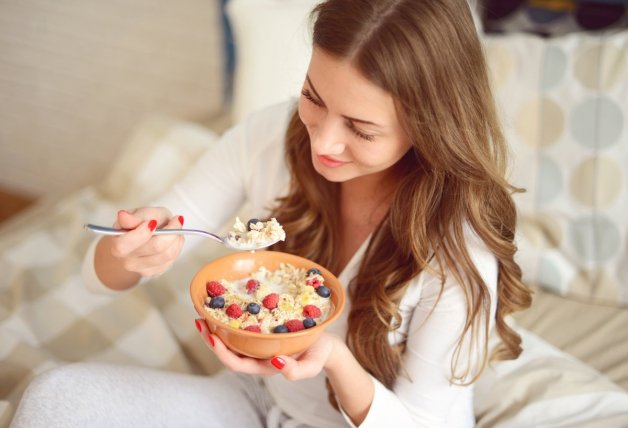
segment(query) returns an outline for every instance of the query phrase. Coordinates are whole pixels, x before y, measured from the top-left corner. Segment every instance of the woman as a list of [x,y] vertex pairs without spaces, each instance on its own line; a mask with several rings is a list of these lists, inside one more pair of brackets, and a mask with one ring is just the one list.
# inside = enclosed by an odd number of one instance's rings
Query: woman
[[[521,353],[519,336],[504,322],[507,314],[529,306],[530,295],[513,260],[516,213],[511,194],[514,190],[505,179],[506,147],[495,112],[482,51],[468,5],[463,0],[327,0],[314,10],[313,52],[298,104],[288,103],[262,111],[227,133],[217,148],[200,160],[196,169],[157,204],[177,211],[151,207],[119,212],[116,225],[134,230],[123,237],[101,239],[87,255],[86,276],[92,287],[119,290],[132,287],[142,278],[164,272],[182,252],[183,237],[152,237],[155,227],[181,228],[184,217],[198,227],[215,228],[234,216],[242,201],[282,222],[288,238],[273,248],[307,257],[331,269],[348,288],[350,300],[345,318],[338,320],[311,348],[297,356],[278,355],[270,360],[257,360],[234,354],[198,319],[195,324],[208,345],[228,370],[220,375],[204,378],[87,365],[61,369],[32,386],[15,421],[34,411],[30,404],[63,379],[80,377],[91,385],[115,385],[117,397],[128,397],[106,411],[97,391],[83,392],[74,409],[77,415],[83,399],[128,424],[207,424],[211,426],[378,426],[474,426],[473,385],[490,359],[513,359]],[[500,346],[489,350],[488,339],[493,329],[501,340]]]

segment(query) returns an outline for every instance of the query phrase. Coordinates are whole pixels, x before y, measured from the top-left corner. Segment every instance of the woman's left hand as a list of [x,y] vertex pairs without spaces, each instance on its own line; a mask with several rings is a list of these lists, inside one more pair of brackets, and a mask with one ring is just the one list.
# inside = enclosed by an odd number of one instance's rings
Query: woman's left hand
[[278,355],[268,360],[258,359],[240,355],[228,349],[224,343],[215,335],[211,334],[205,320],[197,319],[196,324],[203,340],[227,369],[237,372],[259,375],[272,375],[280,372],[287,380],[299,380],[313,377],[320,374],[339,340],[336,336],[323,332],[317,341],[307,349],[299,354],[291,356]]

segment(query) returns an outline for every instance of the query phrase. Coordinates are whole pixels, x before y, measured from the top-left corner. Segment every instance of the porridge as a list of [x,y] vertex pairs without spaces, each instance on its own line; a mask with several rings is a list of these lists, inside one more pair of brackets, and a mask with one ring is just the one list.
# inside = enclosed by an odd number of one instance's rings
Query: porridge
[[262,267],[245,278],[232,281],[226,280],[211,280],[206,283],[207,296],[205,300],[205,309],[217,320],[234,328],[263,333],[277,333],[292,332],[310,328],[326,320],[332,312],[332,305],[330,298],[331,291],[325,284],[324,278],[319,270],[315,268],[307,270],[296,267],[288,263],[282,263],[278,269],[271,271]]
[[267,221],[263,221],[254,218],[249,220],[246,225],[237,216],[232,229],[227,236],[227,240],[230,246],[243,249],[252,248],[256,248],[266,246],[281,240],[285,240],[285,233],[280,223],[274,217]]

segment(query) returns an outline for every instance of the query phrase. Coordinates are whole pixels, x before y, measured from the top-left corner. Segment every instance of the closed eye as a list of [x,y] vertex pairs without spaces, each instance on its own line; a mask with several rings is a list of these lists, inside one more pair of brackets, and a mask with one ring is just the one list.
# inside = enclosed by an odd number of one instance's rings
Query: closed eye
[[[363,132],[356,128],[355,124],[351,120],[347,120],[346,123],[348,128],[358,137],[366,141],[370,142],[374,140],[375,136],[363,133]],[[319,99],[315,98],[309,90],[303,87],[301,94],[309,101],[316,106],[321,108],[326,107]]]
[[365,140],[371,142],[375,139],[375,135],[366,134],[357,129],[352,121],[347,121],[347,125],[352,132],[357,136],[360,138]]
[[319,107],[324,107],[324,104],[313,96],[308,89],[302,89],[301,94],[308,100],[315,105]]

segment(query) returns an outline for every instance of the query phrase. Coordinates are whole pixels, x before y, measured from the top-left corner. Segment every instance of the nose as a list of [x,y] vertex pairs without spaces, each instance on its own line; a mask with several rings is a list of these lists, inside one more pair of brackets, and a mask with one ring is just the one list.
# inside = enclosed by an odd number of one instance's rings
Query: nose
[[316,152],[323,155],[337,155],[343,153],[345,150],[344,124],[342,122],[330,117],[326,117],[317,124],[316,130],[311,137],[311,143],[315,151]]

